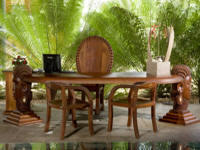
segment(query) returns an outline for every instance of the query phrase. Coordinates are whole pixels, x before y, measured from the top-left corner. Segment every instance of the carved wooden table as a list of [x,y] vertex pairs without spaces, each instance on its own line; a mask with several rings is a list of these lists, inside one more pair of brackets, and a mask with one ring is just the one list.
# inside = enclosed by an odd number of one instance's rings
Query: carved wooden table
[[[14,69],[13,75],[14,73],[13,83],[14,81],[14,96],[16,100],[16,105],[18,112],[11,113],[10,118],[9,117],[5,120],[8,122],[19,125],[28,124],[32,123],[37,122],[37,119],[34,121],[23,121],[26,123],[18,123],[22,120],[16,118],[22,118],[27,115],[31,116],[33,118],[38,118],[38,123],[42,120],[31,110],[30,103],[32,99],[31,84],[32,82],[39,83],[44,83],[47,81],[58,81],[65,82],[73,84],[133,84],[137,82],[155,82],[159,84],[172,84],[172,90],[171,95],[174,102],[173,109],[168,112],[160,121],[162,121],[179,124],[185,125],[195,123],[199,121],[194,115],[187,110],[190,98],[191,88],[190,89],[191,79],[191,74],[190,70],[187,66],[183,65],[179,65],[175,66],[172,70],[172,75],[165,77],[155,77],[149,76],[144,72],[117,72],[106,74],[80,74],[71,72],[67,73],[54,73],[50,74],[40,73],[32,73],[32,69],[26,65],[22,65]],[[12,118],[14,115],[14,119]]]

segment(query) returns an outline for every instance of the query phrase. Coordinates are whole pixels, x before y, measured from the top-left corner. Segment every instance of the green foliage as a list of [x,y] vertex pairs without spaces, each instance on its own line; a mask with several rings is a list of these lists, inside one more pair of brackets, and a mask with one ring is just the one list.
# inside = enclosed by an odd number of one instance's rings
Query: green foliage
[[[200,90],[200,53],[200,44],[199,40],[200,34],[200,14],[196,19],[191,22],[191,26],[186,30],[181,38],[180,37],[179,44],[179,51],[178,51],[181,56],[184,56],[185,62],[192,70],[193,80],[195,84],[196,85],[198,86],[198,90]],[[200,95],[200,92],[199,93]]]
[[[167,0],[163,1],[159,0],[114,0],[110,2],[106,2],[98,11],[91,12],[82,17],[83,0],[32,0],[30,11],[19,5],[13,6],[11,11],[5,15],[2,10],[0,17],[0,40],[4,39],[6,45],[6,58],[2,55],[4,52],[0,44],[0,56],[1,62],[7,60],[11,63],[11,59],[17,55],[26,56],[29,63],[33,68],[42,68],[42,53],[59,53],[62,57],[62,65],[63,69],[72,70],[76,70],[75,59],[77,49],[82,40],[88,36],[93,35],[98,35],[104,37],[110,44],[114,52],[114,62],[113,71],[117,71],[134,70],[141,71],[145,70],[147,46],[147,38],[149,27],[154,24],[159,25],[160,34],[166,27],[173,26],[175,33],[175,41],[170,61],[172,65],[179,64],[187,64],[192,70],[193,74],[193,78],[195,85],[200,85],[200,76],[199,51],[200,47],[199,43],[200,31],[200,0]],[[169,41],[162,36],[159,36],[159,44],[152,42],[151,48],[156,56],[158,48],[160,52],[159,55],[165,55]],[[81,19],[85,21],[83,26],[81,26]]]
[[129,148],[129,144],[131,143],[125,142],[113,142],[112,145],[112,149],[117,150],[127,150]]
[[[69,51],[71,51],[70,47],[80,27],[80,21],[82,14],[82,6],[83,0],[71,0],[67,1],[55,0],[50,0],[46,1],[40,0],[33,0],[31,6],[31,12],[22,6],[17,5],[13,7],[11,12],[5,15],[1,14],[0,21],[0,25],[6,30],[1,30],[0,36],[4,36],[7,38],[8,42],[12,43],[11,49],[6,53],[12,57],[18,54],[26,56],[29,63],[33,68],[42,68],[42,53],[58,53],[66,57],[62,59],[64,64],[66,63],[70,64],[75,62],[68,62],[68,55]],[[63,65],[67,68],[62,68],[66,70],[69,65]]]
[[[178,41],[180,36],[182,35],[186,28],[187,22],[187,9],[185,9],[184,10],[183,5],[179,4],[177,0],[175,1],[169,1],[171,2],[166,1],[165,3],[160,3],[159,6],[159,10],[157,16],[157,23],[156,23],[159,27],[158,37],[159,43],[159,45],[154,45],[153,49],[155,50],[159,50],[160,51],[159,55],[161,56],[165,56],[167,50],[168,44],[168,40],[162,35],[164,31],[168,27],[173,26],[174,28],[175,34],[175,38],[174,45],[176,45],[177,41]],[[173,56],[174,52],[174,50],[172,53]]]
[[143,70],[145,65],[146,51],[145,29],[144,24],[141,19],[140,19],[133,13],[123,8],[121,8],[117,6],[113,6],[111,7],[104,7],[104,8],[101,13],[100,11],[99,13],[95,12],[90,13],[86,18],[87,23],[85,26],[83,33],[85,36],[92,35],[98,35],[104,37],[110,44],[114,52],[114,62],[113,71],[120,71],[129,69],[142,70]]
[[[79,34],[82,36],[79,36],[77,44],[80,44],[80,40],[90,35],[98,35],[104,37],[108,41],[112,48],[114,53],[114,62],[113,66],[112,71],[123,71],[132,69],[133,70],[141,71],[145,69],[146,55],[146,44],[147,46],[145,35],[146,37],[145,31],[145,27],[143,22],[140,18],[130,11],[112,4],[110,5],[108,4],[107,6],[103,6],[100,12],[92,12],[86,16],[86,23],[82,33]],[[113,85],[107,85],[104,93],[109,93]]]
[[3,41],[3,40],[0,39],[0,69],[2,69],[4,64],[4,57],[5,45]]

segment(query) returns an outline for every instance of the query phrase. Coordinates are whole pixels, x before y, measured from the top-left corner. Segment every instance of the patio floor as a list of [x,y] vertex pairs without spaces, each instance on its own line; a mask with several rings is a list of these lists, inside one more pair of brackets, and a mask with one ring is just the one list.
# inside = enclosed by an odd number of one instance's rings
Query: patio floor
[[[38,124],[20,127],[16,126],[3,122],[4,117],[3,112],[5,108],[5,104],[1,103],[0,106],[0,143],[13,143],[36,142],[107,142],[121,141],[136,142],[140,142],[149,141],[153,142],[164,141],[174,141],[183,143],[194,142],[200,142],[200,123],[195,124],[186,126],[178,125],[157,121],[159,131],[156,133],[153,132],[152,127],[150,116],[150,108],[142,109],[138,109],[138,120],[140,135],[140,139],[136,139],[134,135],[134,131],[132,127],[126,127],[127,117],[127,111],[128,110],[116,107],[114,109],[114,114],[113,131],[109,133],[107,130],[107,119],[108,121],[107,113],[107,102],[104,110],[99,116],[93,116],[94,123],[94,127],[95,135],[91,137],[89,134],[87,120],[87,111],[80,111],[77,115],[78,124],[78,128],[74,129],[71,125],[71,121],[68,121],[66,131],[66,138],[62,141],[59,140],[60,135],[60,131],[61,111],[53,109],[51,125],[51,129],[54,129],[48,133],[44,133],[44,124],[46,113],[46,106],[44,102],[39,104],[33,103],[32,106],[33,110],[42,118],[43,122]],[[173,105],[169,105],[158,103],[156,106],[157,120],[171,109]],[[200,104],[190,104],[189,109],[197,118],[200,118]]]

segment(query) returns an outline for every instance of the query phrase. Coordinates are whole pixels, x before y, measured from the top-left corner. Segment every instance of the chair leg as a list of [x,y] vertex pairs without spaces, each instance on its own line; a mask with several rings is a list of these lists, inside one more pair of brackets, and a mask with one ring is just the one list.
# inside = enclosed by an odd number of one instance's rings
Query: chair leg
[[133,125],[136,139],[137,138],[139,138],[139,133],[137,119],[137,110],[135,107],[132,111],[133,117]]
[[130,127],[132,123],[132,117],[131,110],[132,109],[128,108],[128,117],[127,126]]
[[84,103],[85,101],[85,93],[83,91],[81,94],[81,99]]
[[98,89],[96,92],[96,107],[95,114],[98,115],[100,114],[100,93]]
[[72,124],[74,128],[77,128],[76,115],[76,109],[72,109],[71,112],[72,110]]
[[151,107],[151,115],[152,119],[153,131],[156,132],[157,132],[157,128],[156,119],[155,108],[156,110],[155,105]]
[[100,92],[100,98],[101,110],[104,110],[104,88],[102,88],[102,90]]
[[63,143],[60,144],[61,150],[65,150],[65,144]]
[[61,130],[61,134],[60,139],[63,140],[64,138],[65,130],[66,126],[66,122],[68,117],[69,110],[65,108],[63,108],[62,113],[62,117]]
[[93,106],[89,106],[88,109],[88,122],[90,135],[93,135],[94,134],[93,123]]
[[47,114],[45,115],[47,115],[46,119],[45,130],[43,131],[48,132],[49,130],[50,123],[51,113],[51,107],[49,106],[47,106]]
[[109,116],[108,121],[108,130],[109,132],[112,131],[113,121],[113,106],[110,101],[109,99],[109,105],[108,112]]

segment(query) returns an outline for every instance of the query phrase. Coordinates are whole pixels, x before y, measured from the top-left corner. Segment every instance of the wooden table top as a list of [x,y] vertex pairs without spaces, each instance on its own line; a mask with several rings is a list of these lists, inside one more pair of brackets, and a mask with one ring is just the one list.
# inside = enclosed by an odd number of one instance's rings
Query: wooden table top
[[175,75],[168,76],[164,77],[155,77],[149,76],[145,73],[147,72],[115,72],[103,74],[103,73],[95,73],[82,74],[74,72],[65,72],[61,73],[53,73],[49,74],[41,73],[33,73],[32,76],[26,76],[23,81],[30,82],[43,83],[47,81],[58,81],[77,84],[132,84],[138,82],[155,82],[159,84],[166,84],[177,83],[183,81],[183,78],[179,76]]

